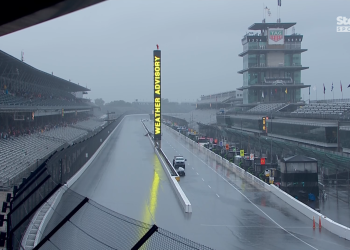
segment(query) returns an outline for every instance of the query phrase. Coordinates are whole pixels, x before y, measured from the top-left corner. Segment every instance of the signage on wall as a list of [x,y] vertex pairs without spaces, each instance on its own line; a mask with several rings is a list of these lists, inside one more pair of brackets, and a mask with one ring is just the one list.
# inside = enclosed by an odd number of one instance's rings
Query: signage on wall
[[268,31],[268,44],[271,45],[283,45],[284,43],[284,29],[282,28],[269,28]]

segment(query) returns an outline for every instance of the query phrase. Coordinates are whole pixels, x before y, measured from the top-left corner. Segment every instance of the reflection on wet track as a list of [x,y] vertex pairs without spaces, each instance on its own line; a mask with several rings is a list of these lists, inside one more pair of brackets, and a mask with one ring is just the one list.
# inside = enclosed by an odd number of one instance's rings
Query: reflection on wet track
[[[350,249],[349,242],[334,235],[325,230],[320,231],[312,229],[312,222],[303,215],[270,193],[256,188],[192,147],[163,127],[162,148],[170,160],[175,155],[182,155],[187,159],[186,166],[186,176],[180,180],[180,184],[192,204],[193,213],[189,215],[184,213],[157,158],[139,119],[146,119],[150,116],[128,116],[123,121],[91,165],[72,187],[73,190],[115,211],[144,222],[157,225],[174,233],[216,249],[346,249]],[[151,129],[153,123],[149,122],[145,124]]]

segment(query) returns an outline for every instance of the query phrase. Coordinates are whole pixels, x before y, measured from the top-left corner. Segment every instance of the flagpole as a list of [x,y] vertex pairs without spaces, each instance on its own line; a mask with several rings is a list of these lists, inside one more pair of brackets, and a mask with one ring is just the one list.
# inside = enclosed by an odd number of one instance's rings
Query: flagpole
[[265,6],[263,2],[263,21],[265,18]]
[[340,80],[340,84],[342,96],[342,100],[343,100],[343,96],[342,87],[341,81]]

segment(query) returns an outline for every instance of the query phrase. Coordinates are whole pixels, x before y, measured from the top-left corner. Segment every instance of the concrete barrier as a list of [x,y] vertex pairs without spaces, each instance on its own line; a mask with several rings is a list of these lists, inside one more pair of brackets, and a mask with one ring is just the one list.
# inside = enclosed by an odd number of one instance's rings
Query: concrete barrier
[[[111,136],[116,130],[123,121],[127,114],[113,130],[106,139],[100,146],[93,155],[75,175],[64,185],[51,197],[50,197],[49,201],[42,206],[38,210],[33,217],[32,222],[27,229],[25,234],[22,240],[22,245],[26,246],[28,238],[29,232],[33,229],[37,230],[34,242],[34,247],[40,242],[42,237],[42,233],[45,229],[62,197],[66,190],[72,186],[79,178],[89,166],[100,152]],[[39,227],[37,226],[40,212],[44,210],[47,206],[48,209],[43,218],[39,223]]]
[[[169,180],[175,194],[177,198],[185,213],[192,213],[192,206],[189,200],[182,189],[178,182],[180,180],[176,178],[178,177],[179,179],[179,176],[172,176],[168,168],[168,164],[170,163],[170,165],[173,169],[173,167],[171,163],[162,150],[161,151],[163,155],[162,157],[157,149],[155,149],[155,152],[165,172],[167,177]],[[149,135],[148,137],[153,147],[155,147],[154,143],[151,137]],[[148,130],[144,123],[142,122],[143,125],[146,132],[148,132]],[[165,162],[163,158],[165,156]]]
[[243,178],[251,183],[272,193],[306,216],[311,220],[310,222],[311,224],[314,217],[317,224],[319,223],[319,218],[321,218],[321,223],[322,227],[344,239],[350,240],[350,228],[349,228],[334,221],[319,213],[296,199],[274,185],[270,185],[264,182],[258,178],[247,172],[243,169],[232,163],[227,164],[225,160],[223,161],[220,156],[211,151],[209,155],[212,159],[217,161],[218,163],[222,163],[223,166],[231,170]]
[[[320,217],[321,219],[321,223],[322,227],[339,236],[348,240],[350,240],[350,228],[344,226],[332,220],[321,214],[304,204],[285,192],[274,185],[269,185],[269,191],[270,191],[278,197],[287,203],[312,220],[315,218],[315,221],[318,225],[319,219]],[[310,224],[311,226],[311,221]]]

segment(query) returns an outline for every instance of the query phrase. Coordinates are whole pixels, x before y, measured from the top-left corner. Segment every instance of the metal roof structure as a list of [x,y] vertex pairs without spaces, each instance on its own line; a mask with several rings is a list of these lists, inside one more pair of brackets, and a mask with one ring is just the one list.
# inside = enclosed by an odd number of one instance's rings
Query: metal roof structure
[[291,163],[297,163],[304,162],[302,163],[311,162],[317,162],[317,160],[315,158],[307,157],[303,155],[297,155],[289,157],[286,158],[282,158],[281,160],[282,162]]
[[66,91],[68,92],[89,91],[89,89],[61,78],[55,76],[51,74],[47,73],[35,68],[8,54],[0,50],[0,78],[2,82],[5,81],[5,85],[7,81],[13,82],[31,84],[38,86]]
[[308,88],[312,86],[310,85],[305,85],[301,83],[300,84],[296,84],[280,85],[258,85],[243,86],[239,88],[237,88],[237,90],[254,89],[267,89],[280,88],[284,88],[295,89]]
[[50,0],[40,1],[18,0],[2,0],[0,4],[0,8],[5,15],[0,15],[0,36],[1,36],[41,23],[65,15],[101,2],[106,0]]
[[248,29],[251,30],[266,30],[268,28],[282,28],[287,29],[297,24],[294,22],[292,23],[255,23],[251,25]]
[[300,70],[304,70],[309,69],[309,67],[305,67],[296,65],[296,66],[261,66],[250,67],[239,71],[236,73],[242,74],[247,71],[257,71],[274,70],[283,70],[287,71]]
[[256,49],[251,49],[245,50],[245,51],[240,53],[239,56],[242,57],[247,54],[257,54],[259,52],[263,53],[266,52],[281,52],[281,51],[285,53],[286,54],[302,53],[307,51],[307,49],[296,49],[298,48],[292,49],[287,48],[289,49],[284,48],[280,49],[273,49],[260,48]]

